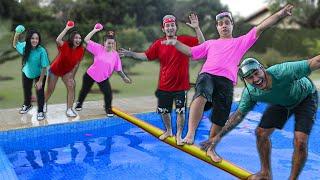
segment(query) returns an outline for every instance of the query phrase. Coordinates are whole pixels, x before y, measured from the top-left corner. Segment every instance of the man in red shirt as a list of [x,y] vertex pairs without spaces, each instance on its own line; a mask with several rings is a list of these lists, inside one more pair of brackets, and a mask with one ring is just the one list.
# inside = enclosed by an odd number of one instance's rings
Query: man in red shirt
[[167,15],[163,17],[162,26],[162,31],[164,32],[165,36],[155,40],[151,46],[144,52],[139,53],[130,51],[122,48],[120,51],[120,55],[142,60],[148,60],[150,61],[158,59],[160,63],[160,69],[158,87],[155,94],[158,99],[158,106],[157,111],[162,117],[167,131],[158,138],[163,140],[172,135],[173,137],[170,114],[172,110],[173,101],[175,101],[175,105],[177,114],[177,136],[176,134],[177,145],[183,145],[182,139],[181,137],[184,124],[184,117],[183,115],[184,111],[186,91],[190,89],[189,80],[189,57],[180,52],[173,46],[168,46],[161,44],[161,41],[174,38],[192,47],[197,45],[205,40],[199,26],[198,18],[196,14],[189,14],[190,23],[188,25],[195,30],[197,37],[182,35],[176,36],[177,29],[176,18],[172,15]]

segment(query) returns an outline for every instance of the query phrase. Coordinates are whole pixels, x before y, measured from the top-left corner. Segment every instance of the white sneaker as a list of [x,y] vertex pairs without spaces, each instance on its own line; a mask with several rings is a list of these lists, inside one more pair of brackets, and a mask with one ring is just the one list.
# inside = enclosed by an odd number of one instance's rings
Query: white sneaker
[[47,103],[44,103],[43,110],[44,113],[48,112],[47,111]]
[[45,119],[45,113],[43,112],[38,112],[37,116],[37,120],[40,121]]
[[68,108],[70,109],[67,109],[66,113],[67,117],[77,117],[78,115],[72,108]]
[[20,114],[24,114],[28,112],[32,107],[32,105],[27,106],[25,105],[24,104],[20,110]]

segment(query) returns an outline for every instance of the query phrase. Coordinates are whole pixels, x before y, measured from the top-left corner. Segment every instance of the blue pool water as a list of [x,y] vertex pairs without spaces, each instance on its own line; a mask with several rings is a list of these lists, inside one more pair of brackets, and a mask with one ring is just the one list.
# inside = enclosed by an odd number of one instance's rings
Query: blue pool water
[[[140,129],[120,118],[109,118],[84,122],[23,130],[11,131],[0,133],[0,146],[10,163],[19,179],[149,179],[235,179],[233,176],[223,171],[197,159],[162,142]],[[227,135],[221,142],[217,148],[217,152],[227,160],[251,172],[259,171],[260,165],[256,149],[254,131],[265,105],[259,104],[236,129]],[[275,131],[272,137],[273,146],[272,153],[272,167],[274,179],[287,179],[290,172],[291,164],[293,130],[294,120],[290,118],[284,129]],[[317,120],[310,136],[309,145],[309,157],[299,179],[320,179],[320,148],[319,144],[320,126],[320,121]],[[211,124],[208,118],[211,112],[206,112],[199,126],[196,138],[196,145],[207,139]],[[163,125],[157,114],[153,113],[138,114],[137,117],[163,129]],[[234,110],[237,105],[232,105]],[[175,120],[173,124],[175,128]]]

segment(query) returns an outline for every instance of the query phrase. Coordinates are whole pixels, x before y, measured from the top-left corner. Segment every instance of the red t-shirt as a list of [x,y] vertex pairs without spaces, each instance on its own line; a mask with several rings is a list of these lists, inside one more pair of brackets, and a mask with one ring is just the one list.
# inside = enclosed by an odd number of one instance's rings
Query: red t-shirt
[[[146,57],[147,55],[148,60],[152,60],[159,59],[160,64],[160,68],[158,86],[158,90],[169,91],[178,91],[187,90],[190,88],[189,81],[189,57],[177,50],[174,46],[170,45],[162,45],[161,42],[167,38],[165,37],[158,39],[145,51]],[[194,37],[182,35],[177,37],[179,41],[191,47],[198,45],[198,39]]]
[[57,45],[57,50],[58,48],[59,53],[55,59],[54,60],[50,67],[50,71],[55,75],[58,76],[62,76],[69,72],[73,70],[73,69],[81,60],[84,54],[84,48],[81,46],[78,47],[74,49],[73,48],[69,46],[68,42],[64,41],[66,42],[63,42],[62,46]]

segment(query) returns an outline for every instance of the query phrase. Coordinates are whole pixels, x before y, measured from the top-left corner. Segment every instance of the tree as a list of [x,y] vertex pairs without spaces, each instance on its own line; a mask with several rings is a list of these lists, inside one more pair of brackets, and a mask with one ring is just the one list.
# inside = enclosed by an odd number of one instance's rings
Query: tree
[[[145,48],[144,45],[145,43],[146,45],[146,38],[143,32],[137,30],[139,29],[136,28],[128,28],[130,29],[125,29],[121,31],[117,34],[118,47],[122,47],[127,49],[132,48],[133,51],[139,52],[143,52]],[[130,72],[130,69],[136,64],[141,62],[141,60],[134,60],[130,58],[122,58],[122,64],[124,69],[128,72]]]
[[19,4],[15,1],[11,0],[1,0],[0,3],[0,17],[4,18],[8,18],[12,17],[15,13],[17,9],[18,5]]
[[276,11],[285,5],[289,3],[294,5],[295,7],[294,12],[294,16],[291,18],[300,25],[306,28],[310,28],[313,29],[319,27],[320,27],[320,8],[319,10],[320,1],[312,0],[269,0],[269,5],[270,9],[274,12]]
[[203,33],[206,35],[206,39],[212,38],[216,36],[217,32],[215,26],[215,15],[222,11],[227,11],[228,9],[227,7],[222,5],[219,0],[177,0],[175,4],[175,10],[174,12],[180,21],[187,22],[189,21],[188,16],[191,12],[195,12],[198,16]]

